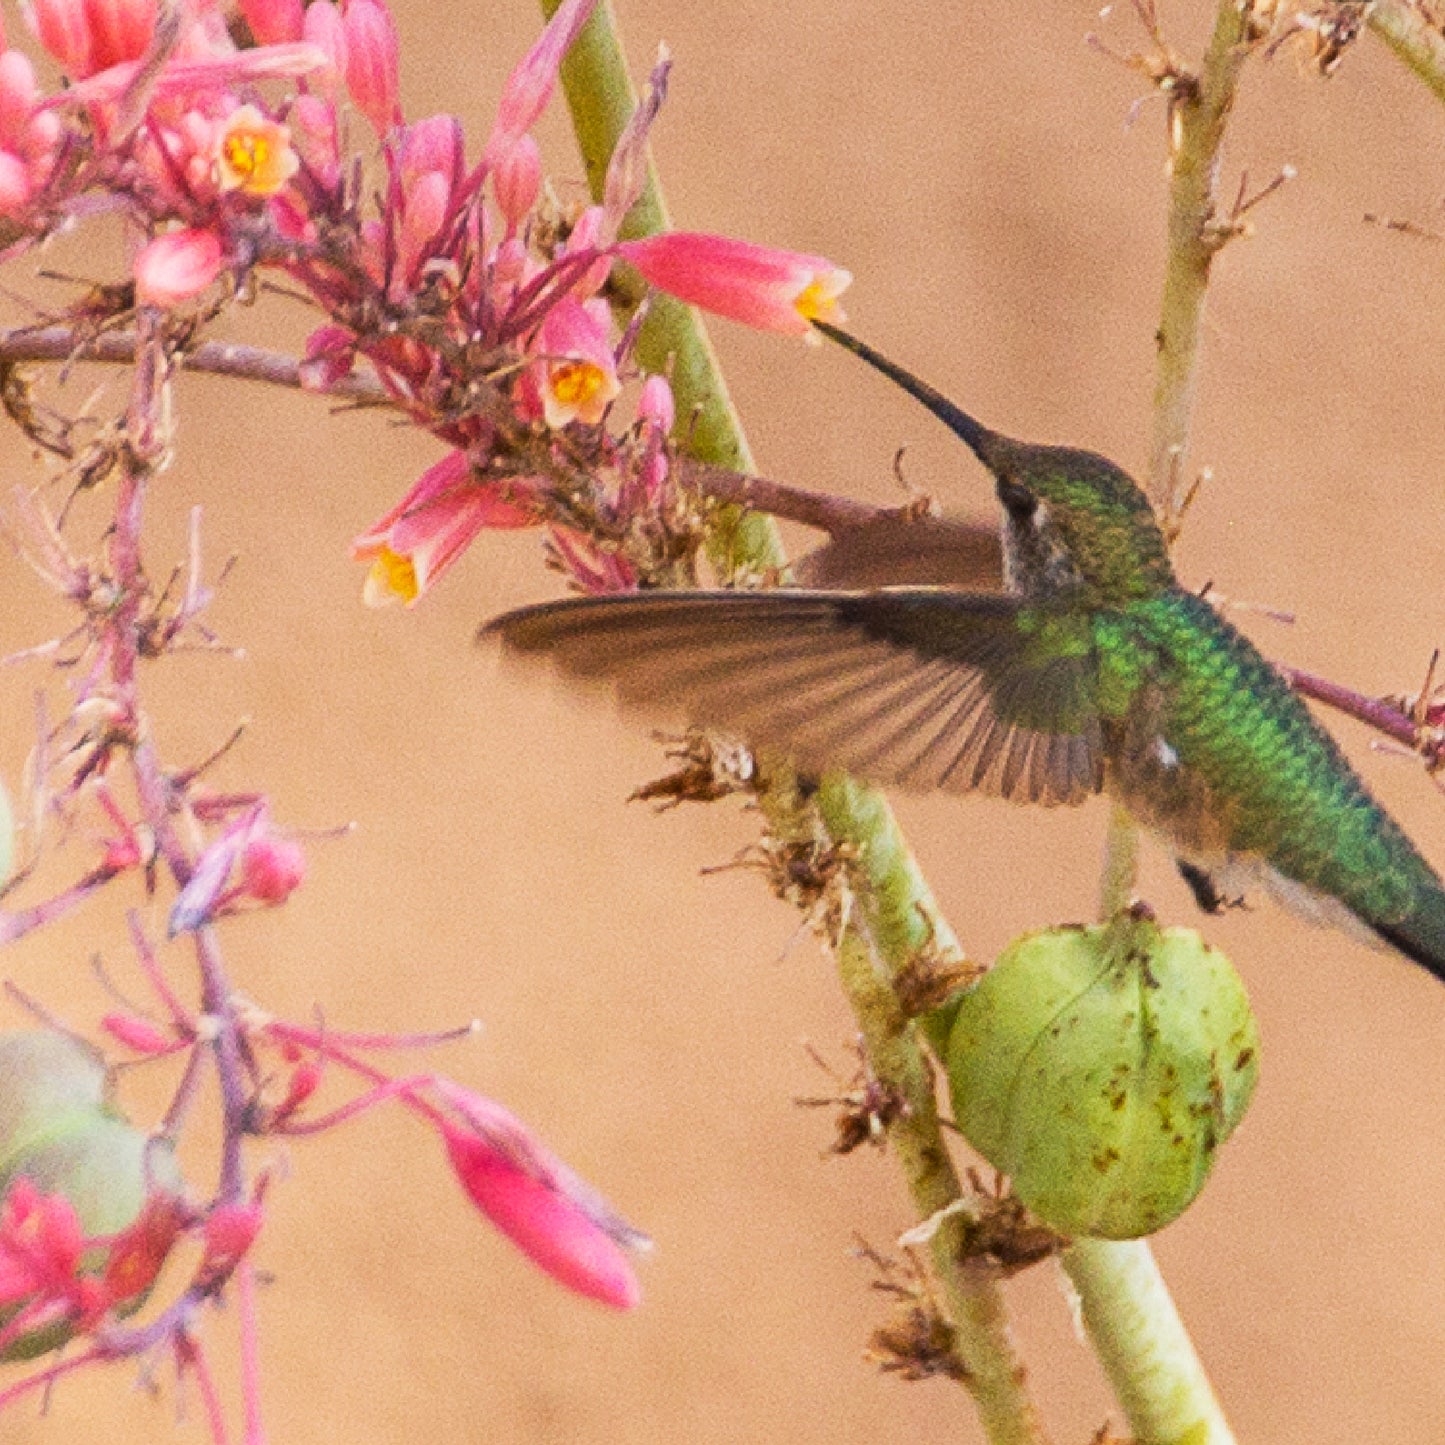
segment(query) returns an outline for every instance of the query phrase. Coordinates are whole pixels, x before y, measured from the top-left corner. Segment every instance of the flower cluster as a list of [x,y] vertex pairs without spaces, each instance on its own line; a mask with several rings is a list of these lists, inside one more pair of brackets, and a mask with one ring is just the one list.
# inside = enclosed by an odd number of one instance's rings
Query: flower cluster
[[[553,563],[588,591],[692,581],[703,513],[680,485],[673,436],[687,431],[666,376],[640,368],[641,281],[743,322],[798,336],[831,314],[848,277],[824,259],[696,233],[629,238],[624,225],[645,184],[647,138],[667,89],[665,58],[613,156],[600,202],[570,211],[554,201],[532,131],[557,86],[559,67],[596,0],[565,0],[506,82],[491,133],[472,152],[454,116],[405,120],[399,98],[399,40],[386,0],[239,0],[239,17],[212,0],[30,0],[24,15],[64,81],[47,95],[29,58],[0,31],[0,259],[12,260],[99,216],[120,221],[129,246],[125,279],[93,288],[57,315],[79,353],[112,331],[131,337],[132,391],[123,416],[79,447],[73,425],[30,405],[22,378],[6,370],[5,409],[43,450],[63,457],[76,490],[114,484],[114,505],[99,546],[77,557],[64,511],[22,490],[5,507],[9,539],[77,618],[72,632],[21,654],[64,668],[68,708],[57,722],[39,717],[19,829],[0,790],[0,944],[57,920],[118,879],[166,900],[164,941],[131,913],[129,947],[155,1006],[116,1008],[100,1027],[134,1061],[178,1071],[173,1100],[153,1132],[116,1112],[110,1067],[36,1008],[46,1027],[0,1037],[0,1360],[32,1358],[73,1340],[77,1348],[0,1393],[0,1407],[93,1362],[169,1355],[179,1375],[194,1380],[217,1440],[228,1438],[196,1326],[202,1307],[234,1291],[241,1325],[248,1426],[256,1419],[250,1253],[264,1222],[267,1175],[248,1164],[249,1140],[309,1136],[391,1101],[431,1128],[467,1199],[545,1271],[579,1294],[625,1310],[640,1297],[630,1255],[647,1242],[502,1106],[434,1073],[393,1077],[370,1061],[377,1051],[439,1041],[415,1036],[352,1035],[275,1020],[228,983],[216,926],[242,911],[284,904],[306,878],[307,854],[260,793],[211,791],[205,776],[215,756],[185,767],[163,761],[140,690],[141,665],[184,645],[221,646],[208,629],[197,510],[188,567],[157,588],[141,566],[145,489],[170,443],[167,379],[232,300],[250,297],[267,274],[313,305],[317,319],[293,378],[320,395],[365,385],[440,444],[442,454],[354,544],[368,602],[417,602],[484,528],[541,529]],[[221,1103],[219,1182],[205,1198],[181,1177],[173,1152],[208,1072]],[[82,839],[86,871],[65,890],[24,908],[16,906],[50,831]],[[135,1319],[179,1241],[191,1241],[189,1276]],[[161,955],[172,946],[195,955],[194,1002],[170,983]],[[317,1103],[343,1079],[352,1086],[340,1102]],[[365,154],[351,154],[347,135],[365,132]]]
[[[0,56],[0,211],[14,250],[93,210],[97,193],[135,225],[134,300],[167,312],[225,287],[244,288],[257,268],[279,268],[326,314],[309,342],[302,381],[324,392],[364,361],[401,410],[450,449],[352,548],[368,565],[367,600],[417,600],[484,527],[550,527],[557,561],[587,589],[622,589],[676,577],[694,541],[668,482],[665,437],[673,415],[664,377],[653,376],[628,428],[610,426],[632,364],[635,327],[619,332],[609,300],[617,266],[633,266],[651,284],[749,324],[805,335],[810,317],[831,315],[848,275],[824,259],[703,235],[677,233],[618,242],[621,226],[644,186],[646,137],[664,94],[668,63],[660,61],[645,102],[613,158],[602,203],[566,214],[549,198],[532,129],[552,96],[562,58],[595,0],[567,0],[507,81],[492,130],[476,160],[469,162],[459,121],[444,114],[409,123],[401,120],[397,31],[383,0],[249,0],[241,6],[253,43],[242,46],[206,0],[183,0],[164,26],[154,0],[36,0],[36,34],[73,83],[53,97],[40,97],[29,61],[15,50]],[[375,209],[342,147],[346,103],[364,115],[378,138],[383,179]]]

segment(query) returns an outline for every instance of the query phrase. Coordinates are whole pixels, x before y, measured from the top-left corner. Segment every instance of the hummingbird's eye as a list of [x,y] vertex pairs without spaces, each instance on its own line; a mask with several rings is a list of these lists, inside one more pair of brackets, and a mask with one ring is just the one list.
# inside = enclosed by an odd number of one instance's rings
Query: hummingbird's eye
[[1032,492],[1007,477],[1000,477],[997,482],[996,490],[1001,503],[1012,518],[1019,522],[1031,520],[1037,509],[1038,501]]

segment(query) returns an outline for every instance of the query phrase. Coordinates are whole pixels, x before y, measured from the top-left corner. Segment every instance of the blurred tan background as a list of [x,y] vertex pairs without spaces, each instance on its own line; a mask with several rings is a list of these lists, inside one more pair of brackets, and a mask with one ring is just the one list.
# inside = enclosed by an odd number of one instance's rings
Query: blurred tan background
[[[753,824],[726,805],[654,817],[624,796],[659,770],[656,750],[597,706],[498,671],[470,642],[482,617],[556,590],[529,535],[486,538],[415,613],[364,611],[347,541],[396,499],[438,449],[374,418],[332,414],[314,401],[196,379],[182,383],[182,452],[158,505],[153,567],[180,555],[185,506],[203,501],[210,560],[241,556],[213,620],[247,658],[183,657],[156,688],[166,756],[193,762],[246,714],[254,723],[219,780],[268,790],[283,821],[316,828],[356,819],[354,837],[313,847],[311,878],[284,910],[226,928],[234,977],[269,1010],[356,1027],[439,1027],[479,1016],[484,1034],[430,1061],[516,1108],[658,1242],[640,1312],[620,1318],[572,1300],[470,1214],[432,1141],[399,1116],[379,1115],[288,1151],[260,1261],[275,1277],[262,1299],[267,1420],[276,1445],[516,1442],[937,1442],[982,1439],[959,1389],[881,1377],[859,1357],[886,1308],[852,1249],[856,1233],[885,1248],[911,1220],[888,1162],[870,1152],[824,1160],[830,1119],[790,1101],[832,1088],[800,1046],[806,1038],[844,1068],[850,1027],[826,963],[753,874],[698,875],[752,840]],[[848,306],[855,328],[1008,432],[1095,447],[1137,472],[1145,460],[1163,220],[1162,105],[1152,99],[1126,124],[1142,80],[1083,44],[1101,18],[1086,0],[1015,6],[831,3],[733,7],[622,0],[626,38],[639,73],[665,38],[678,62],[656,145],[677,222],[829,254],[857,274]],[[1414,687],[1445,632],[1445,430],[1445,248],[1365,224],[1366,212],[1441,224],[1445,112],[1368,39],[1325,84],[1288,52],[1251,69],[1228,151],[1225,185],[1300,171],[1217,268],[1192,460],[1215,468],[1179,549],[1184,579],[1299,614],[1292,628],[1249,613],[1239,619],[1269,653],[1371,692]],[[1263,1088],[1201,1202],[1156,1244],[1241,1438],[1256,1443],[1438,1440],[1445,1397],[1445,989],[1408,966],[1261,906],[1208,925],[1249,980],[1265,1036]],[[925,489],[989,504],[982,472],[930,420],[848,359],[718,324],[716,335],[766,472],[889,501],[894,450]],[[973,952],[988,957],[1020,929],[1088,916],[1094,904],[1104,807],[1059,817],[979,803],[900,806],[936,887]],[[526,2],[435,6],[401,0],[407,113],[459,110],[477,145],[504,74],[538,25]],[[1009,1286],[1039,1395],[1059,1440],[1082,1445],[1112,1408],[1048,1265]],[[171,1392],[154,1401],[119,1374],[65,1384],[45,1417],[7,1416],[0,1439],[25,1444],[172,1439]],[[95,1015],[88,954],[125,960],[110,901],[73,927],[13,951],[3,970],[78,1020]],[[1329,720],[1367,776],[1437,863],[1445,863],[1445,802],[1412,763],[1374,754],[1363,731]],[[0,566],[0,653],[44,637],[53,622],[28,571]],[[42,670],[5,671],[0,770],[16,778]],[[1174,0],[1162,18],[1182,54],[1199,54],[1213,6]],[[1150,852],[1144,890],[1169,918],[1196,919],[1162,854]],[[581,185],[559,109],[544,134],[551,173],[575,196]],[[267,301],[250,334],[301,336],[296,308]],[[1121,51],[1140,39],[1124,12],[1101,26]],[[214,1357],[226,1361],[233,1321],[216,1319]],[[175,1439],[204,1438],[195,1403]]]

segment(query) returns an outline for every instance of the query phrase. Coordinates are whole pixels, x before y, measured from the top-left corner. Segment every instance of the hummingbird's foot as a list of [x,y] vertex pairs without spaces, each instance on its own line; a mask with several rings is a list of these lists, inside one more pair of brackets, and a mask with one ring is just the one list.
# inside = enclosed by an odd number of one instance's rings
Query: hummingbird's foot
[[1182,858],[1176,858],[1176,866],[1180,875],[1189,887],[1199,908],[1207,914],[1218,915],[1232,909],[1247,907],[1246,899],[1240,895],[1231,896],[1223,891],[1213,876],[1203,868]]

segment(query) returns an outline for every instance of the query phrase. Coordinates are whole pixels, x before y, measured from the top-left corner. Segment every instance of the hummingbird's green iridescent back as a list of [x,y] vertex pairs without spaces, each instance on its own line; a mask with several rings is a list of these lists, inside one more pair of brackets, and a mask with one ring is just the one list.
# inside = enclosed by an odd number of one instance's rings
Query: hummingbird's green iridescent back
[[1127,715],[1116,719],[1109,783],[1135,815],[1171,838],[1181,853],[1204,864],[1227,855],[1258,858],[1285,878],[1337,899],[1376,928],[1405,920],[1423,897],[1440,892],[1439,880],[1393,819],[1376,802],[1334,742],[1254,646],[1200,597],[1176,587],[1096,620],[1102,656],[1129,659],[1120,668],[1135,671],[1139,690]]

